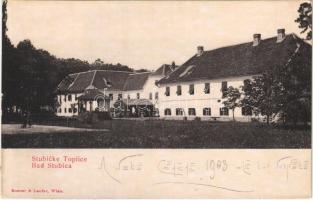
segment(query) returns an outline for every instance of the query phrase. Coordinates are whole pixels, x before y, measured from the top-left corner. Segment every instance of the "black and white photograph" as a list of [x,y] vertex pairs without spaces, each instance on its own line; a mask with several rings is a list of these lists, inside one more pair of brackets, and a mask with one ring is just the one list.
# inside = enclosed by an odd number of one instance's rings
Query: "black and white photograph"
[[312,198],[311,134],[312,118],[312,8],[311,1],[111,1],[36,1],[2,0],[1,146],[1,198],[54,199],[198,199],[247,198],[252,199]]
[[107,2],[80,2],[2,1],[2,148],[206,148],[311,148],[311,31],[312,27],[311,12],[311,2],[294,1],[290,2],[261,3],[252,6],[247,2],[165,2],[143,3]]

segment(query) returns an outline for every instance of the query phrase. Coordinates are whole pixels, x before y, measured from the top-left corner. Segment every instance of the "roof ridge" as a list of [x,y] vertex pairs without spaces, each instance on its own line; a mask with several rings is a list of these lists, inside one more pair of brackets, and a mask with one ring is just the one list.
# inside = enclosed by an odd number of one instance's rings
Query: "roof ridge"
[[89,70],[87,71],[80,72],[74,73],[69,74],[67,75],[72,75],[85,73],[97,71],[104,71],[115,72],[119,72],[131,74],[135,72],[124,71],[116,70]]
[[135,73],[129,75],[135,75],[147,73],[153,73],[151,72],[138,72],[140,73]]
[[135,72],[126,71],[116,70],[91,70],[94,71],[104,71],[115,72],[119,72],[131,74]]
[[79,75],[78,73],[77,75],[72,83],[69,85],[68,90],[73,86]]
[[95,69],[93,76],[93,77],[90,83],[87,87],[87,89],[90,85],[91,86],[96,87],[94,86],[93,86],[93,82],[96,74],[97,72]]
[[[253,42],[251,41],[249,42],[245,42],[241,43],[233,44],[227,46],[223,46],[216,48],[204,51],[205,52],[209,52],[225,48],[233,47],[241,45],[243,45],[248,44]],[[276,38],[276,36],[272,37],[266,38],[265,39],[261,39],[261,41],[264,41]],[[294,33],[288,33],[290,34],[286,34],[285,37],[295,35]]]

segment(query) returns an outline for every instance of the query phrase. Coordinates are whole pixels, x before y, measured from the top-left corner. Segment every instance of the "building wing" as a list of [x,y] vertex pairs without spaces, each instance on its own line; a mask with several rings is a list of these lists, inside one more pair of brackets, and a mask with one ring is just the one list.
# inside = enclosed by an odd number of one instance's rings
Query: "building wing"
[[303,54],[303,58],[311,60],[311,46],[303,41],[294,34],[284,36],[286,37],[281,41],[277,42],[277,37],[267,38],[269,39],[260,40],[256,45],[252,42],[235,45],[202,52],[195,55],[188,60],[180,67],[158,82],[160,84],[164,84],[180,82],[186,82],[198,80],[204,80],[213,79],[260,74],[266,70],[276,66],[281,66],[288,63],[288,62],[297,50],[299,54]]
[[123,90],[125,91],[138,90],[142,90],[144,85],[148,79],[148,78],[151,73],[149,72],[146,72],[142,73],[138,73],[129,75],[129,76],[126,81],[124,85],[124,86]]

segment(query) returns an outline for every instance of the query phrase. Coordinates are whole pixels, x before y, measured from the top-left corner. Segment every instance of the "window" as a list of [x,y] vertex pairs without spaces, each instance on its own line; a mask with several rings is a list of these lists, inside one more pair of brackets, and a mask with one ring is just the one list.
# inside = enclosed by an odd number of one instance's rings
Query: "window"
[[62,97],[61,94],[59,99],[60,105],[62,102]]
[[67,113],[67,109],[65,107],[64,109],[64,113]]
[[77,108],[74,108],[73,111],[73,113],[76,113],[77,112]]
[[211,116],[211,108],[203,108],[203,116]]
[[72,109],[71,108],[68,109],[70,114],[71,112],[72,114]]
[[221,90],[222,92],[226,91],[228,86],[227,85],[227,81],[223,81],[222,83]]
[[156,93],[155,91],[155,98],[156,100],[160,97],[157,96],[159,96],[157,91]]
[[121,100],[122,98],[122,94],[118,94],[118,100]]
[[70,93],[68,96],[68,101],[72,101],[72,95]]
[[130,99],[130,95],[128,93],[127,98],[128,99]]
[[251,85],[251,81],[249,79],[245,79],[243,83],[243,91],[250,91],[252,89]]
[[176,115],[179,115],[177,116],[182,115],[183,115],[183,109],[181,108],[176,108]]
[[228,116],[229,114],[228,108],[224,107],[222,108],[220,108],[220,115],[223,116]]
[[68,101],[67,100],[66,95],[64,95],[64,102]]
[[182,92],[181,85],[178,85],[177,87],[177,91],[176,92],[177,96],[180,96]]
[[140,100],[140,93],[138,93],[136,95],[138,100],[139,98]]
[[164,110],[164,114],[167,115],[171,115],[171,109],[167,108]]
[[190,95],[194,95],[194,84],[190,84],[192,85],[189,85],[189,93]]
[[109,99],[112,100],[113,100],[113,94],[111,92],[109,95]]
[[75,94],[75,101],[77,101],[78,97],[77,99],[77,94]]
[[245,107],[242,107],[242,115],[245,116],[251,116],[252,115],[252,111],[251,107],[247,107],[249,106]]
[[166,87],[165,95],[168,96],[170,96],[170,87]]
[[211,93],[210,92],[210,83],[205,83],[204,93],[207,94]]
[[149,99],[152,100],[153,98],[153,97],[152,93],[149,93]]
[[62,111],[61,107],[60,109],[59,107],[58,112],[61,113]]
[[243,82],[245,87],[246,86],[249,84],[250,80],[249,79],[245,79]]
[[189,108],[188,111],[188,115],[192,115],[195,116],[196,115],[196,111],[195,108]]

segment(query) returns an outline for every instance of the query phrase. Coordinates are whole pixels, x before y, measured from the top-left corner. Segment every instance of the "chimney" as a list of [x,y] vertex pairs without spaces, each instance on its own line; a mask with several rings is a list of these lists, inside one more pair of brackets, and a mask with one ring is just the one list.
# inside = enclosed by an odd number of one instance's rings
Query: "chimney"
[[285,38],[285,29],[278,29],[277,32],[277,43],[282,42]]
[[261,34],[254,34],[253,37],[253,46],[258,46],[260,44],[261,40]]
[[197,56],[201,56],[202,55],[204,50],[203,46],[198,46],[197,49]]

